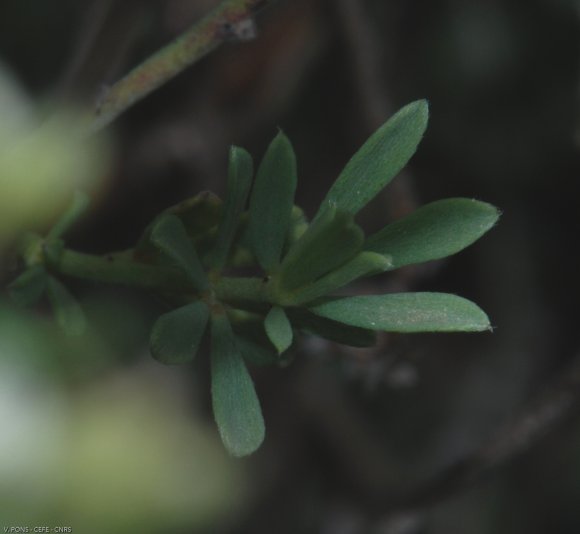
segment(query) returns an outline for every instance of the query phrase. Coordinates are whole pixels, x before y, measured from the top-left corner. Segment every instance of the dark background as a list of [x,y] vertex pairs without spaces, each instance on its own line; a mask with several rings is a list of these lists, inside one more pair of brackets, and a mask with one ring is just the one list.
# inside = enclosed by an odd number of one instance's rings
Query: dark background
[[[579,533],[580,527],[580,419],[576,416],[521,455],[447,498],[436,494],[433,505],[401,515],[391,513],[401,496],[480,447],[578,355],[579,254],[578,250],[579,30],[580,4],[571,0],[368,0],[288,0],[275,2],[258,17],[259,34],[255,42],[227,44],[127,112],[115,124],[115,160],[92,210],[72,234],[70,246],[96,253],[131,247],[147,222],[162,209],[204,189],[223,194],[229,144],[244,146],[258,159],[280,126],[294,143],[299,163],[298,203],[311,216],[329,186],[359,145],[394,111],[416,98],[428,98],[431,112],[428,132],[408,167],[359,218],[369,232],[431,200],[457,196],[477,198],[498,206],[503,213],[499,225],[475,245],[449,260],[369,280],[361,291],[430,290],[457,293],[476,301],[492,318],[493,334],[384,336],[376,349],[354,350],[308,339],[297,349],[293,364],[285,369],[257,369],[254,375],[266,418],[268,436],[262,449],[244,463],[250,496],[237,507],[228,526],[209,525],[206,532],[356,534],[360,533],[483,534]],[[95,98],[98,92],[210,9],[217,2],[187,0],[95,2],[25,0],[0,3],[0,55],[32,95],[44,103],[54,98],[80,102]],[[109,312],[93,315],[112,355],[104,362],[77,365],[73,389],[117,372],[146,364],[146,327],[159,310],[155,301],[127,292],[76,284],[72,285],[89,305],[108,299],[126,311],[118,321]],[[170,371],[195,392],[191,397],[208,419],[208,384],[201,363],[195,373],[189,368]],[[157,365],[152,373],[168,373]]]

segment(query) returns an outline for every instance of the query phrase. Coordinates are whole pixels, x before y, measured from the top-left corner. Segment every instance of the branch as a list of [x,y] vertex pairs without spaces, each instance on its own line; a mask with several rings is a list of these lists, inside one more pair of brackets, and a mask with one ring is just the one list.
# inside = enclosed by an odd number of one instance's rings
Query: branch
[[100,99],[88,120],[87,134],[94,133],[108,125],[123,112],[216,48],[227,40],[248,40],[256,36],[252,15],[270,0],[225,0],[217,7],[191,28],[172,42],[157,52],[131,71],[109,89],[104,97]]
[[[388,505],[388,516],[395,516],[400,514],[411,515],[419,513],[424,509],[434,505],[470,487],[500,467],[508,463],[535,445],[545,436],[576,414],[580,407],[580,354],[549,388],[535,398],[521,414],[503,428],[493,437],[472,454],[445,469],[431,480],[402,498],[397,502],[393,502]],[[381,516],[385,513],[384,504]]]

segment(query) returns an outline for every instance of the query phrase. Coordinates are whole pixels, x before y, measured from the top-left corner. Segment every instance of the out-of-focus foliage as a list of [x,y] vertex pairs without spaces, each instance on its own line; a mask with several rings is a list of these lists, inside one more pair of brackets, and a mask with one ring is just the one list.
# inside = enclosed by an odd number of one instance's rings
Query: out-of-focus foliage
[[91,189],[107,168],[108,152],[102,140],[98,142],[80,139],[80,119],[70,110],[62,110],[49,119],[41,120],[33,104],[6,68],[0,62],[0,163],[0,246],[23,229],[43,227],[57,216],[66,204],[75,189]]
[[[119,532],[150,533],[198,528],[219,522],[224,510],[233,511],[240,502],[244,473],[225,454],[215,433],[204,423],[192,415],[181,400],[172,395],[170,384],[160,382],[152,372],[133,370],[112,377],[93,380],[81,390],[67,387],[63,374],[62,352],[77,352],[45,322],[2,305],[0,309],[0,420],[3,428],[0,437],[0,523],[4,525],[32,524],[71,527],[86,533]],[[85,347],[94,358],[99,353],[95,344]]]

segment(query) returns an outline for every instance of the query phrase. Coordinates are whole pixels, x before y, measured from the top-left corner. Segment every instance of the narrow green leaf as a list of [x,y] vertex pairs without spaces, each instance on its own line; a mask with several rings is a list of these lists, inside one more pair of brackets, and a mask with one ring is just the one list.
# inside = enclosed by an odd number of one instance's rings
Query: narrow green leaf
[[192,244],[187,235],[184,225],[177,216],[170,214],[165,214],[160,217],[153,227],[151,233],[151,241],[172,261],[189,276],[195,288],[200,291],[206,290],[208,287],[207,279],[202,265]]
[[234,456],[240,457],[250,454],[258,448],[264,439],[265,431],[264,422],[260,406],[252,380],[245,365],[229,321],[225,315],[212,317],[211,328],[212,351],[211,362],[212,384],[212,400],[214,416],[222,439],[227,450]]
[[165,364],[179,364],[191,361],[197,352],[207,325],[209,313],[208,306],[204,302],[198,301],[162,315],[158,318],[153,327],[150,338],[150,349],[154,358]]
[[495,225],[499,217],[498,210],[490,204],[463,198],[454,198],[441,200],[426,205],[404,218],[388,225],[382,230],[367,239],[365,249],[392,256],[393,260],[392,270],[406,265],[420,263],[445,257],[457,253],[478,239]]
[[53,240],[62,237],[69,229],[84,213],[88,207],[90,202],[90,199],[86,193],[77,190],[74,194],[70,205],[50,231],[47,236],[47,240]]
[[364,234],[361,228],[355,224],[352,214],[331,207],[312,222],[306,231],[292,247],[282,262],[279,277],[279,285],[282,290],[289,291],[307,284],[321,277],[344,263],[355,255],[361,248],[364,241]]
[[251,185],[253,173],[253,165],[251,156],[242,148],[231,146],[229,160],[227,196],[224,205],[223,213],[216,240],[215,248],[211,260],[212,267],[219,270],[224,267],[236,233],[241,215],[244,211]]
[[202,252],[206,242],[211,240],[212,246],[215,236],[210,235],[215,232],[222,217],[222,201],[214,194],[208,191],[204,191],[193,197],[187,199],[176,205],[166,209],[160,214],[147,226],[134,249],[134,257],[141,261],[154,263],[158,260],[160,252],[151,242],[151,231],[162,215],[171,214],[177,216],[183,224],[190,240],[195,243],[196,250]]
[[221,199],[211,191],[202,191],[196,195],[181,202],[165,210],[164,213],[176,215],[181,221],[185,227],[189,237],[194,239],[209,232],[213,227],[217,227],[222,217],[223,205]]
[[490,329],[489,319],[477,305],[461,297],[443,293],[402,293],[385,295],[333,298],[327,299],[309,309],[315,314],[350,325],[377,330],[400,332],[434,332],[481,331]]
[[287,314],[295,327],[308,333],[342,344],[355,347],[369,347],[376,345],[376,332],[373,330],[352,326],[316,315],[303,308],[287,309]]
[[332,272],[321,278],[310,285],[293,292],[285,293],[281,293],[281,300],[287,305],[301,305],[329,294],[357,279],[368,276],[384,272],[390,268],[391,262],[390,258],[383,255],[372,252],[361,252],[353,258],[342,265]]
[[82,335],[86,329],[86,319],[83,311],[78,302],[62,283],[53,277],[48,275],[46,288],[48,297],[50,301],[58,324],[66,334],[73,337]]
[[335,205],[339,208],[355,214],[377,195],[407,163],[414,153],[425,131],[428,120],[428,104],[424,99],[409,104],[400,110],[373,134],[353,156],[329,191],[321,207],[323,211],[330,205]]
[[30,306],[39,300],[45,291],[47,280],[47,273],[43,266],[35,265],[27,269],[10,284],[7,288],[8,293],[11,299],[18,305],[24,307]]
[[293,337],[293,332],[292,327],[282,307],[274,306],[267,315],[264,322],[264,328],[270,340],[280,354],[289,348],[292,343]]
[[259,167],[250,200],[248,231],[250,242],[257,261],[266,272],[271,272],[278,264],[280,260],[289,228],[297,179],[296,160],[292,146],[286,136],[281,131],[271,143]]

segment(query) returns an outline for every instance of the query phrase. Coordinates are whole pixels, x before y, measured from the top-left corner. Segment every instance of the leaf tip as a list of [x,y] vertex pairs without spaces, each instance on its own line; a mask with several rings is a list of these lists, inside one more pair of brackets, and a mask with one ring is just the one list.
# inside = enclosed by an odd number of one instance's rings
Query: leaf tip
[[275,306],[270,311],[265,318],[264,325],[265,331],[268,337],[276,349],[279,355],[286,351],[291,346],[293,339],[293,332],[292,327],[282,307]]
[[489,203],[476,200],[477,199],[472,199],[472,202],[478,206],[481,218],[482,235],[491,229],[496,226],[503,213],[502,211],[495,206]]
[[279,143],[290,144],[290,141],[288,137],[282,128],[278,126],[277,128],[277,132],[275,136],[272,141],[272,143]]
[[464,331],[481,332],[492,332],[493,328],[490,321],[488,316],[480,307],[470,301],[466,301],[472,306],[473,320],[472,324]]
[[265,438],[265,428],[263,425],[258,432],[254,433],[253,440],[246,442],[242,442],[230,439],[229,435],[220,429],[220,436],[224,445],[224,446],[230,455],[237,458],[241,458],[246,457],[256,452],[261,446]]
[[406,111],[410,115],[415,115],[417,119],[417,129],[421,131],[421,136],[425,131],[428,124],[430,112],[430,107],[429,103],[427,99],[419,99],[409,104],[400,111]]

